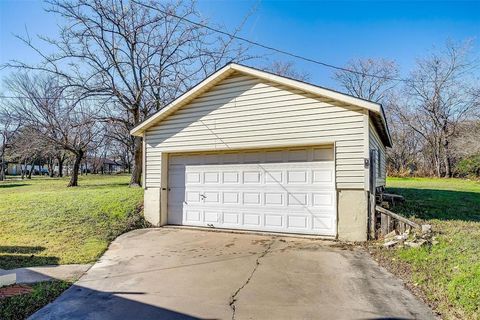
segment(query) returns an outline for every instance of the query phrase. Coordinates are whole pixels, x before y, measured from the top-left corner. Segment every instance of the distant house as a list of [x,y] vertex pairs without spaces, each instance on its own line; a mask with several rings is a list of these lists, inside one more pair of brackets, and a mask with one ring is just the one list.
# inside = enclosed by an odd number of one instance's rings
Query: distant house
[[[13,161],[6,163],[6,174],[9,175],[15,176],[17,175],[21,175],[23,170],[28,174],[32,168],[33,167],[29,164],[26,165]],[[42,174],[43,175],[48,174],[48,169],[47,165],[34,165],[33,168],[33,174],[38,175],[38,174]]]
[[19,163],[15,162],[7,162],[6,167],[6,174],[9,175],[14,175],[21,174],[21,166]]
[[236,64],[228,64],[132,130],[133,135],[143,137],[144,171],[144,209],[146,219],[157,226],[166,224],[318,235],[352,241],[367,240],[370,191],[385,186],[386,171],[385,150],[392,145],[382,105],[321,87]]
[[82,172],[109,174],[122,172],[124,168],[122,163],[118,161],[111,159],[103,157],[89,157],[82,166]]

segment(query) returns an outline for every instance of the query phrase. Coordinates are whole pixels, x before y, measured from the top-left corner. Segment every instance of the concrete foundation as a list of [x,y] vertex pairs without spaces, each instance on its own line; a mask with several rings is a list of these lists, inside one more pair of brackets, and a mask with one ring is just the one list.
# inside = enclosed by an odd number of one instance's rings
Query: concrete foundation
[[368,201],[366,191],[362,190],[338,190],[338,239],[346,241],[367,241],[368,205]]
[[161,224],[160,214],[161,210],[160,203],[160,196],[161,188],[146,188],[144,191],[144,215],[146,220],[155,226],[160,226]]

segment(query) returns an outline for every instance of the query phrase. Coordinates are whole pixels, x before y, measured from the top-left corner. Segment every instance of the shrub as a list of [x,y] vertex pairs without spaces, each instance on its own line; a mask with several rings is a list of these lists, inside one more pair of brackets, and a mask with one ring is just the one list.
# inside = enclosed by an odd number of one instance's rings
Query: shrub
[[455,171],[458,176],[463,177],[480,177],[480,154],[476,154],[476,155],[471,156],[461,160],[456,166]]

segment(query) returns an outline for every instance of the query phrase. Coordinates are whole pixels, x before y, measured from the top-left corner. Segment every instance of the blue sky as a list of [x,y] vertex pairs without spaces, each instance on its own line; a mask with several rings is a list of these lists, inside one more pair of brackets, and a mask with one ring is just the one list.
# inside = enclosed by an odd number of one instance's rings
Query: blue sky
[[[204,1],[198,0],[199,11],[214,24],[224,25],[228,30],[233,30],[252,9],[256,7],[240,35],[258,42],[332,64],[343,65],[352,58],[365,57],[379,57],[396,60],[400,66],[402,74],[406,75],[413,66],[416,58],[424,55],[435,46],[442,46],[448,38],[460,41],[471,38],[475,39],[474,54],[480,58],[480,1],[463,2],[457,1],[394,2],[340,1],[335,2],[319,1],[296,2],[288,1]],[[27,29],[32,38],[35,34],[55,35],[58,19],[42,10],[44,4],[39,1],[22,1],[0,0],[0,64],[15,58],[33,61],[37,58],[34,53],[19,42],[12,34],[24,34]],[[331,70],[287,57],[274,54],[270,59],[277,60],[294,61],[299,70],[308,72],[311,76],[311,81],[320,85],[337,88],[331,77]],[[6,71],[0,71],[0,77],[5,75]]]

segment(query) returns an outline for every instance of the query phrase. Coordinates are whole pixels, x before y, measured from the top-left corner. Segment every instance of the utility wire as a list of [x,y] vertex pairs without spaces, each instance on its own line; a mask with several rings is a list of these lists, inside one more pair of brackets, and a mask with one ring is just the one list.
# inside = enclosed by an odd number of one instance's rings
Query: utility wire
[[337,70],[351,73],[367,77],[395,81],[403,82],[407,82],[411,80],[401,78],[381,76],[366,73],[359,71],[337,66],[332,64],[306,57],[300,55],[295,53],[280,49],[251,40],[207,25],[202,23],[197,22],[184,17],[179,16],[175,14],[147,4],[139,2],[136,0],[131,0],[132,2],[144,7],[158,11],[162,13],[187,22],[196,26],[207,29],[214,32],[225,35],[230,37],[250,44],[259,47],[275,52],[285,55],[329,68]]
[[[65,97],[40,97],[36,96],[32,98],[43,100],[62,100],[77,101],[81,100],[82,101],[105,101],[109,99],[111,97],[107,97],[103,99],[99,98],[94,98],[90,97],[81,99]],[[33,97],[23,96],[18,96],[4,95],[0,95],[0,99],[30,99]]]

